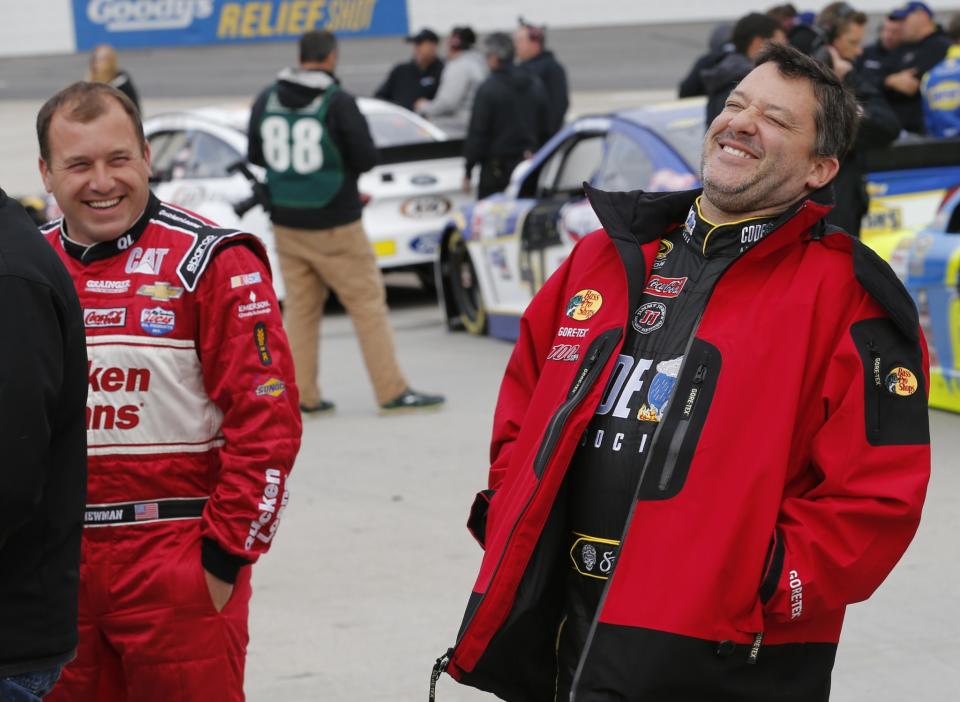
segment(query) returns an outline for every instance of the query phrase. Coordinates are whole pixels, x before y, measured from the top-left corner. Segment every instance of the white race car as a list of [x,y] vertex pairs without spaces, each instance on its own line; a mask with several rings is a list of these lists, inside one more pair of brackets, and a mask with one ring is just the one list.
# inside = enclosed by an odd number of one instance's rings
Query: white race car
[[[473,197],[461,189],[464,170],[461,142],[449,140],[443,131],[407,109],[376,99],[358,98],[358,107],[367,120],[381,158],[380,165],[360,177],[358,186],[365,203],[362,220],[382,270],[412,269],[418,273],[425,285],[433,285],[433,264],[441,232],[452,210]],[[269,218],[261,207],[254,207],[238,218],[232,206],[249,198],[253,189],[245,176],[230,167],[246,159],[249,106],[237,106],[203,108],[161,114],[144,120],[144,130],[152,151],[152,187],[158,198],[197,212],[224,227],[242,229],[263,238],[269,252],[278,296],[284,293]],[[249,171],[263,181],[264,170],[250,164]]]

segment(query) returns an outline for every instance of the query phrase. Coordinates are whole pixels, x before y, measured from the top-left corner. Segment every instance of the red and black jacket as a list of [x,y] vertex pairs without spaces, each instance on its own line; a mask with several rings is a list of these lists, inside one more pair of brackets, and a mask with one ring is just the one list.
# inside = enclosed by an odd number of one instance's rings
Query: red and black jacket
[[[886,263],[854,239],[822,224],[829,207],[816,192],[790,218],[730,265],[717,282],[693,335],[642,475],[619,553],[579,664],[572,695],[574,700],[804,702],[827,699],[833,661],[846,605],[868,598],[903,554],[917,528],[929,474],[930,458],[927,406],[928,360],[914,305]],[[512,701],[552,700],[556,678],[556,638],[563,603],[562,576],[569,539],[558,494],[577,443],[598,404],[665,233],[681,225],[697,193],[608,193],[587,189],[604,230],[585,237],[530,304],[504,378],[494,420],[489,487],[474,504],[469,525],[486,551],[447,670],[454,678]],[[555,345],[570,342],[556,331],[573,326],[584,328],[579,363],[558,363],[547,359]],[[589,311],[575,305],[583,297],[593,298]]]

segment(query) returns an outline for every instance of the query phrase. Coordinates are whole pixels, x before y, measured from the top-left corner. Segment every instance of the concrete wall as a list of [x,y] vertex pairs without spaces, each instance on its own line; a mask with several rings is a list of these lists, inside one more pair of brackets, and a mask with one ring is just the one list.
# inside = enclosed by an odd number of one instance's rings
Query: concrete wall
[[0,21],[0,56],[17,56],[71,53],[75,52],[75,44],[72,6],[70,0],[0,0],[2,11],[2,21]]

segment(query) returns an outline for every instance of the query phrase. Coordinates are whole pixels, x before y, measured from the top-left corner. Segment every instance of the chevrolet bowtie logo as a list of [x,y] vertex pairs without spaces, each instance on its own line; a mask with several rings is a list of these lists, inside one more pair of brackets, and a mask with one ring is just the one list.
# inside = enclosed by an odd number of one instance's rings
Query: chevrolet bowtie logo
[[139,295],[149,296],[152,300],[163,301],[179,298],[183,293],[183,288],[171,286],[166,282],[157,282],[152,285],[141,285],[136,293]]

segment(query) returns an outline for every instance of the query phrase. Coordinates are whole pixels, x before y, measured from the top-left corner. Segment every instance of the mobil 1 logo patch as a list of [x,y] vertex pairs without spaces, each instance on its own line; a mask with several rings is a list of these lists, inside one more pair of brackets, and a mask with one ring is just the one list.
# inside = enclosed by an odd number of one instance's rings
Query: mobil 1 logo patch
[[632,325],[635,330],[642,334],[649,334],[659,329],[663,324],[665,319],[666,309],[665,304],[658,302],[649,302],[638,307],[633,317]]

